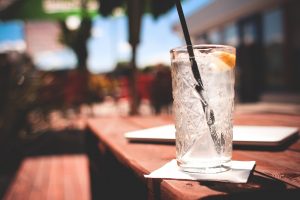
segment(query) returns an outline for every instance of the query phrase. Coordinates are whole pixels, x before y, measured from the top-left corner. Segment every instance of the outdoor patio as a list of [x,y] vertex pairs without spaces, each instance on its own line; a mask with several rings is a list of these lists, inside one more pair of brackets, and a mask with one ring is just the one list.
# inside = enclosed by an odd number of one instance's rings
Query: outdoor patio
[[[300,194],[299,135],[300,121],[299,42],[299,0],[276,0],[260,1],[228,0],[225,6],[223,1],[196,0],[182,1],[183,10],[188,28],[178,18],[180,1],[170,0],[74,0],[70,1],[56,0],[0,0],[0,199],[11,200],[32,200],[49,199],[53,200],[126,199],[235,199],[295,199]],[[189,177],[183,180],[179,177],[145,177],[175,159],[179,159],[179,144],[175,144],[175,133],[166,141],[139,140],[131,141],[124,137],[126,133],[185,122],[190,123],[197,118],[198,113],[201,119],[193,123],[193,127],[203,125],[209,132],[208,143],[225,145],[224,133],[215,131],[227,121],[228,135],[233,161],[255,161],[255,165],[249,170],[247,182],[221,181]],[[295,131],[280,141],[266,141],[253,145],[251,138],[242,144],[235,143],[234,127],[255,128],[267,127],[273,130],[273,135],[284,133],[281,128]],[[200,69],[205,65],[198,60],[204,53],[190,47],[194,44],[208,44],[209,50],[205,58],[211,58],[208,71]],[[190,71],[176,81],[179,73],[176,57],[186,58]],[[218,113],[209,107],[219,99],[230,102]],[[215,78],[202,80],[203,73],[218,74]],[[214,93],[207,90],[214,85],[224,89]],[[212,50],[210,44],[222,44],[222,50]],[[178,98],[179,95],[190,95],[190,99]],[[191,104],[183,109],[179,108],[178,104]],[[187,83],[184,77],[189,75],[192,81]],[[221,78],[223,72],[230,80]],[[225,46],[234,50],[227,53]],[[217,146],[214,153],[221,155]],[[234,105],[234,110],[231,114],[230,105]],[[182,90],[174,92],[180,85]],[[252,133],[259,135],[261,130]],[[160,132],[159,138],[166,133]],[[174,50],[178,45],[183,47]],[[198,140],[199,145],[204,145]]]

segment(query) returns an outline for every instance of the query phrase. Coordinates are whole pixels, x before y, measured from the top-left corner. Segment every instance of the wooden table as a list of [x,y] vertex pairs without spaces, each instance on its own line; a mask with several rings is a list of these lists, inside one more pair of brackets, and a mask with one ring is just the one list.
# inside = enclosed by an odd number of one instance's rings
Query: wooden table
[[3,199],[4,200],[41,200],[45,199],[62,200],[91,200],[88,164],[88,159],[86,155],[82,154],[76,155],[54,155],[30,157],[25,158],[22,162],[15,177],[11,183]]
[[[88,120],[88,128],[89,132],[87,141],[89,146],[89,154],[91,159],[93,186],[92,188],[94,197],[98,197],[105,196],[110,199],[222,199],[226,198],[251,199],[263,197],[269,199],[300,199],[300,141],[298,138],[277,149],[249,148],[241,148],[235,147],[233,153],[233,160],[256,160],[256,165],[255,169],[251,175],[247,184],[239,184],[201,181],[185,181],[175,180],[145,179],[143,175],[148,174],[154,170],[159,168],[171,160],[175,158],[175,145],[167,144],[131,143],[124,138],[124,132],[129,131],[172,123],[173,121],[171,116],[150,116],[148,117],[113,117],[92,119]],[[300,116],[296,115],[260,114],[244,114],[234,116],[234,124],[239,125],[262,125],[295,126],[300,128]]]

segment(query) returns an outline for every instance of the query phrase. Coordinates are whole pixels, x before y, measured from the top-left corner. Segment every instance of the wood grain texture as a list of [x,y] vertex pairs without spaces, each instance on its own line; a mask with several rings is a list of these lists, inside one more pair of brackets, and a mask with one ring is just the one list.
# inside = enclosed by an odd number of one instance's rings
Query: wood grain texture
[[39,200],[43,199],[56,200],[67,200],[72,199],[77,200],[87,200],[91,199],[90,190],[88,164],[88,158],[84,155],[62,155],[60,156],[47,156],[27,158],[23,161],[21,166],[15,179],[11,185],[4,198],[6,200]]
[[[146,117],[116,117],[92,119],[88,120],[88,128],[99,140],[102,150],[109,151],[119,162],[122,165],[133,171],[147,186],[149,199],[157,199],[158,197],[162,199],[203,199],[213,197],[218,198],[231,196],[245,198],[248,193],[253,198],[265,196],[265,191],[273,191],[267,197],[271,197],[279,192],[288,196],[299,192],[300,154],[298,150],[299,139],[285,147],[276,151],[268,149],[234,149],[233,159],[242,160],[254,160],[258,162],[255,171],[247,184],[238,184],[189,181],[163,180],[154,181],[144,179],[143,175],[149,173],[165,164],[175,157],[175,146],[168,144],[130,143],[124,137],[124,132],[145,128],[172,123],[172,118],[169,116],[148,116]],[[264,114],[248,114],[246,115],[236,115],[234,118],[234,124],[239,125],[264,125],[291,126],[300,127],[300,116],[292,115]]]
[[52,159],[48,159],[47,157],[40,157],[39,159],[38,157],[40,164],[39,169],[35,172],[34,177],[32,177],[34,185],[31,191],[29,191],[30,193],[29,199],[36,200],[43,199],[47,199],[48,187],[49,187],[50,173],[44,173],[50,171],[52,166]]
[[8,200],[15,199],[29,199],[30,195],[30,191],[32,191],[34,185],[34,181],[35,173],[38,172],[38,171],[42,164],[40,160],[36,158],[31,158],[22,163],[21,166],[18,172],[16,177],[5,196],[4,195],[4,199]]

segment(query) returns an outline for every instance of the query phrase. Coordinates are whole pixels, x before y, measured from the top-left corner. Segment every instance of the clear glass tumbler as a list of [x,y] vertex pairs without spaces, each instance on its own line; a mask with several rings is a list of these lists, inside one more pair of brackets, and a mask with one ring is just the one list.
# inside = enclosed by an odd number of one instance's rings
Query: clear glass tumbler
[[234,106],[235,58],[235,48],[230,46],[220,45],[194,45],[193,48],[196,60],[203,84],[203,89],[201,94],[196,91],[195,86],[197,83],[193,75],[190,58],[186,46],[175,48],[171,50],[172,74],[173,100],[174,98],[173,108],[176,131],[176,157],[178,165],[181,169],[188,172],[203,173],[216,173],[226,171],[230,169],[230,163],[232,155],[232,145],[233,129],[232,118]]

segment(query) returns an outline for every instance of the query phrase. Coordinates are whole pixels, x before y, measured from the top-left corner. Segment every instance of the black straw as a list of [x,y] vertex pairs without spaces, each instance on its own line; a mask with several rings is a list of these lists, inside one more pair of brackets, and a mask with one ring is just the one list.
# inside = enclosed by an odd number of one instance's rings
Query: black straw
[[190,36],[185,18],[183,10],[181,4],[180,0],[176,0],[176,5],[182,28],[184,35],[190,60],[194,77],[196,80],[198,84],[197,86],[196,84],[196,90],[200,93],[201,90],[203,90],[203,85],[199,70],[198,69],[197,63],[195,59],[192,43],[190,37]]
[[215,144],[216,150],[219,154],[223,151],[222,146],[224,146],[224,137],[222,133],[221,134],[220,133],[221,137],[219,140],[219,137],[216,131],[216,128],[214,124],[215,122],[214,112],[213,111],[209,106],[203,95],[203,89],[204,91],[203,85],[200,74],[194,54],[193,48],[190,37],[188,29],[183,11],[180,0],[176,0],[176,5],[181,24],[187,46],[189,57],[191,64],[193,75],[197,83],[195,86],[196,91],[199,93],[202,106],[211,135],[212,138]]

